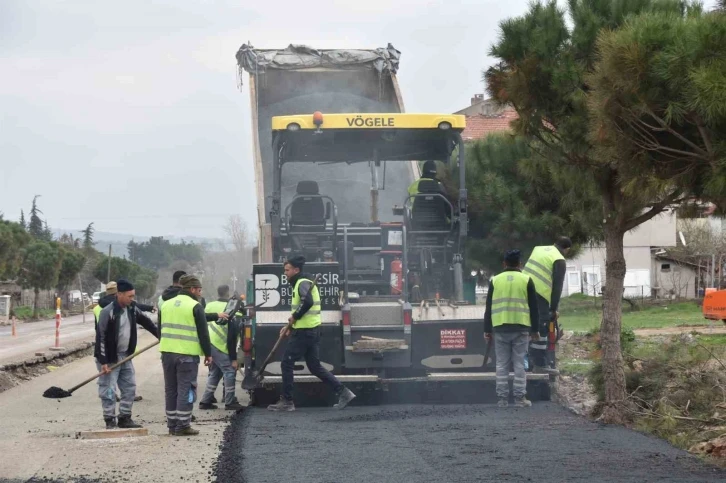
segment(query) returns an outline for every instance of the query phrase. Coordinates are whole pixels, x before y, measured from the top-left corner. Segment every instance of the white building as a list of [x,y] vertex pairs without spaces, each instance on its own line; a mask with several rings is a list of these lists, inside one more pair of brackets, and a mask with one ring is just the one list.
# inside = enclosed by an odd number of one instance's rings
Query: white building
[[[624,253],[626,262],[625,297],[651,297],[655,293],[660,296],[659,280],[663,278],[655,269],[656,264],[654,255],[663,249],[676,246],[676,214],[666,212],[646,222],[624,236]],[[577,257],[567,261],[567,274],[562,296],[582,293],[593,296],[599,296],[605,282],[605,245],[596,243],[585,247]]]

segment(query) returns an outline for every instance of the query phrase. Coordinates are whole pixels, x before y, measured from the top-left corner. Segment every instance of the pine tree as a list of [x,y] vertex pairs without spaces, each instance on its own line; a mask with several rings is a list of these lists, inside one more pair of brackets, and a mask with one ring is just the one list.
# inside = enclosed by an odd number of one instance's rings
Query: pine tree
[[[591,180],[575,170],[552,172],[533,154],[525,138],[508,134],[493,134],[466,147],[466,176],[469,193],[469,207],[470,227],[467,239],[467,264],[470,269],[482,269],[491,275],[501,270],[502,256],[508,249],[520,249],[525,260],[535,246],[552,244],[556,237],[567,233],[576,244],[600,238],[599,216],[601,204]],[[456,193],[458,175],[447,169],[442,171],[442,180],[450,193]]]
[[43,220],[43,230],[42,239],[46,241],[52,241],[53,237],[52,232],[47,222],[47,220]]
[[27,227],[24,212],[21,208],[20,223],[21,227],[25,230],[27,230]]
[[592,118],[588,106],[590,87],[587,80],[597,61],[596,40],[604,31],[617,29],[633,16],[650,10],[667,11],[679,16],[689,9],[686,1],[669,1],[569,0],[568,5],[570,24],[555,0],[544,3],[533,3],[524,16],[501,22],[499,40],[490,50],[499,63],[485,72],[489,92],[499,103],[512,105],[520,117],[515,123],[515,131],[528,139],[531,148],[541,155],[543,161],[553,173],[565,167],[578,169],[590,176],[602,201],[603,232],[606,249],[606,279],[601,335],[606,400],[602,420],[613,423],[623,422],[627,415],[625,380],[620,342],[621,320],[621,301],[626,270],[623,242],[625,233],[663,212],[682,198],[684,187],[658,180],[648,172],[640,172],[634,179],[629,158],[615,158],[600,151],[598,132],[591,133]]
[[28,232],[35,238],[41,240],[44,238],[44,231],[43,222],[40,216],[42,213],[37,204],[37,200],[41,195],[36,195],[33,199],[31,208],[30,213],[30,221],[28,227]]
[[83,241],[82,245],[85,252],[90,252],[94,250],[94,224],[92,221],[85,229],[81,231],[83,237]]

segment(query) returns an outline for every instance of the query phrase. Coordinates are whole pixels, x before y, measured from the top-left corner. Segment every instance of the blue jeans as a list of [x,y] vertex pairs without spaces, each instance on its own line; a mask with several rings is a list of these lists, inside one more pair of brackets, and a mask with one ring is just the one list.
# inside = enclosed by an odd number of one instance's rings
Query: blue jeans
[[283,385],[283,392],[282,397],[291,402],[294,383],[294,366],[296,361],[304,359],[310,373],[317,377],[323,382],[329,385],[337,394],[341,391],[343,387],[334,375],[322,367],[319,358],[319,348],[321,336],[321,332],[320,327],[309,329],[293,329],[286,347],[281,364],[281,368]]

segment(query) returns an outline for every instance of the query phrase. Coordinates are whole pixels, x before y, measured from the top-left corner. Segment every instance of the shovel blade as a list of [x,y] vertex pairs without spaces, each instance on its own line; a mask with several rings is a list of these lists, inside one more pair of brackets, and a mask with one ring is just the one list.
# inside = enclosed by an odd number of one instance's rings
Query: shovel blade
[[54,386],[52,386],[43,393],[43,397],[47,398],[56,399],[71,397],[71,393],[61,388]]
[[245,376],[241,384],[242,388],[246,390],[252,390],[256,388],[262,380],[262,376],[256,372],[251,372]]

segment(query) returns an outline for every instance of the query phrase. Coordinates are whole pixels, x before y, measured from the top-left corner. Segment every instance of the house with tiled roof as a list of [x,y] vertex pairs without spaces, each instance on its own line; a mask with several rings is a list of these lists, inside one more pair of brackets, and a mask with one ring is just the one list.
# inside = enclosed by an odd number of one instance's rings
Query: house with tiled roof
[[508,106],[503,107],[498,105],[491,99],[484,99],[483,94],[476,94],[471,99],[471,105],[454,113],[466,116],[466,127],[461,136],[465,142],[472,142],[484,138],[492,133],[497,132],[509,131],[511,121],[517,119],[517,113],[512,107]]

